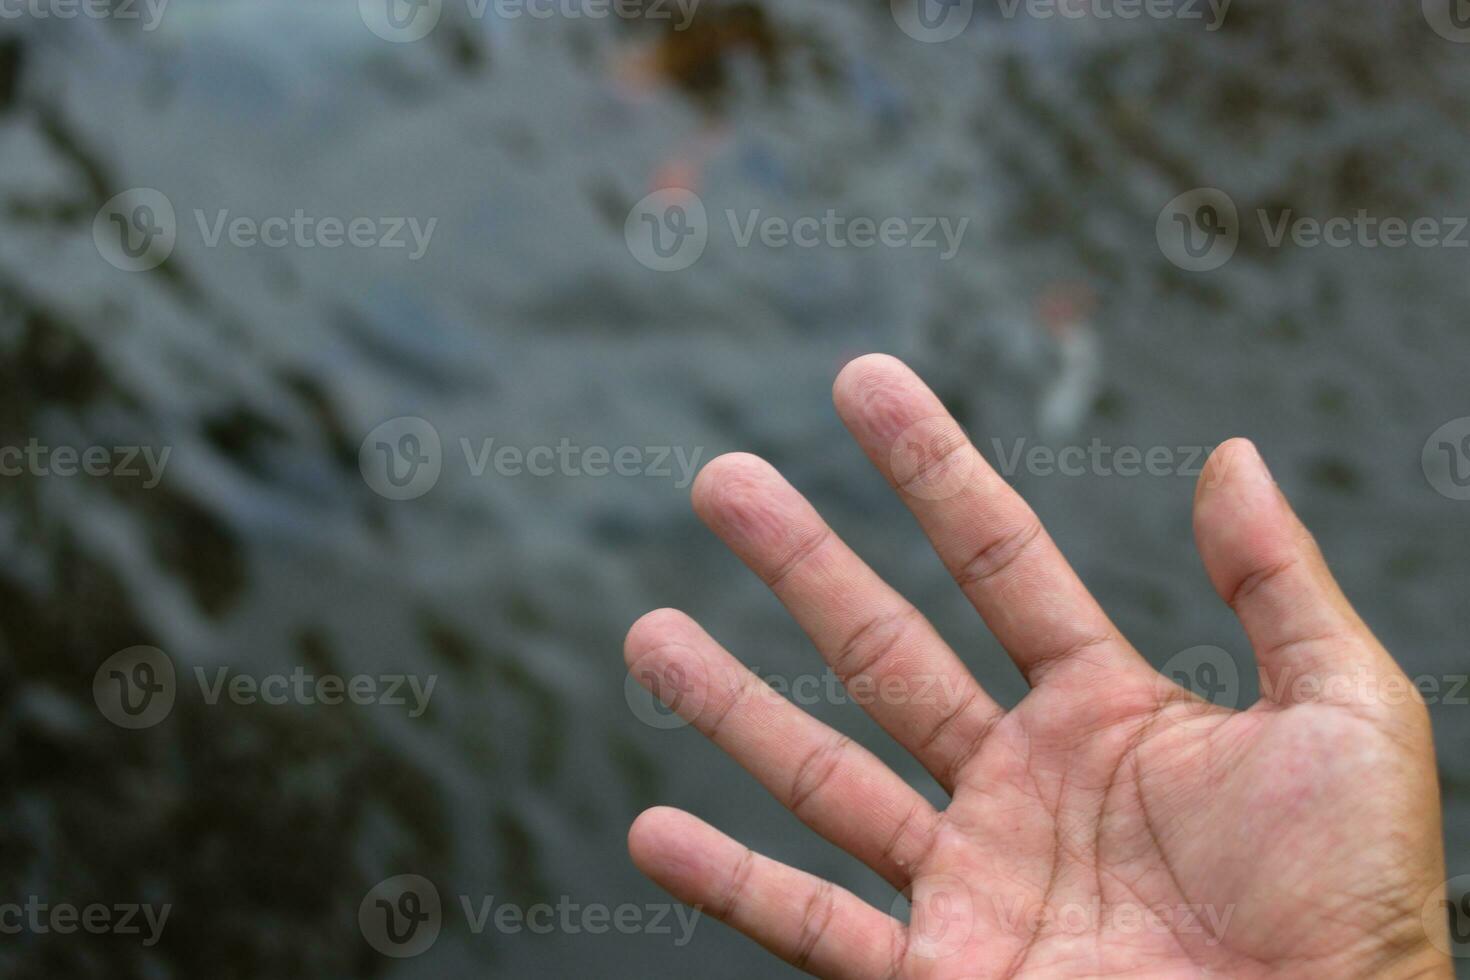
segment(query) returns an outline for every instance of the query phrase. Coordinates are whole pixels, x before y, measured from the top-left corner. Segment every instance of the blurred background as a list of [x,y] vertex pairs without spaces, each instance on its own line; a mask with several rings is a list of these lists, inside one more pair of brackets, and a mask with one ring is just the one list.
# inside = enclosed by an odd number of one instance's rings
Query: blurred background
[[[14,977],[786,976],[793,973],[715,922],[632,930],[500,930],[468,913],[492,905],[650,908],[666,900],[630,866],[623,839],[632,817],[655,802],[686,807],[754,847],[891,906],[888,886],[792,819],[731,761],[625,688],[621,638],[641,612],[676,605],[768,677],[820,676],[823,665],[775,600],[690,514],[687,483],[696,466],[730,449],[761,453],[783,470],[860,553],[926,612],[1003,703],[1023,696],[1021,680],[834,416],[829,384],[847,358],[876,349],[904,357],[937,389],[993,462],[1022,448],[1168,449],[1167,472],[1132,476],[1092,464],[1070,474],[1022,463],[1008,472],[1121,627],[1156,665],[1214,647],[1212,678],[1237,670],[1241,705],[1256,693],[1249,647],[1198,565],[1189,522],[1198,453],[1236,434],[1255,438],[1365,617],[1411,675],[1442,683],[1434,704],[1451,875],[1470,874],[1470,706],[1466,556],[1470,538],[1470,333],[1466,329],[1470,25],[1456,1],[1397,4],[1177,0],[1129,20],[1120,2],[881,0],[564,0],[525,7],[507,0],[3,0],[0,30],[0,902],[171,906],[161,935],[27,929],[0,942],[0,969]],[[854,705],[823,697],[808,709],[860,739],[938,801],[938,787]],[[426,945],[404,950],[366,925],[375,906],[428,917],[402,899],[422,878],[442,903]],[[1432,222],[1407,245],[1356,224],[1334,243],[1314,241],[1306,224],[1360,215]],[[271,677],[360,682],[362,698],[332,705],[319,685],[267,699]],[[826,222],[820,236],[780,237],[803,217]],[[855,219],[895,223],[880,243]]]

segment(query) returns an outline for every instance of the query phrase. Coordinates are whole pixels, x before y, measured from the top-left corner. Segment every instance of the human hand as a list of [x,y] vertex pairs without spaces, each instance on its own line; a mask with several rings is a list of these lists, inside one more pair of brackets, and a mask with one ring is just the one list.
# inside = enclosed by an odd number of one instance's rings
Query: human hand
[[640,618],[625,642],[629,669],[734,758],[807,824],[913,896],[908,926],[824,880],[753,853],[690,814],[666,808],[649,809],[632,826],[628,845],[637,866],[676,897],[703,908],[809,973],[835,977],[1448,977],[1447,941],[1421,913],[1444,881],[1437,782],[1427,710],[1403,674],[1352,609],[1250,442],[1235,439],[1216,450],[1200,479],[1193,510],[1197,543],[1213,586],[1237,613],[1257,654],[1263,698],[1244,712],[1211,705],[1160,676],[1116,630],[1018,495],[989,467],[922,381],[894,358],[872,354],[848,365],[835,382],[835,405],[855,438],[913,511],[948,569],[1032,686],[1009,712],[990,699],[928,622],[842,543],[805,500],[764,461],[736,453],[710,462],[692,488],[696,512],[775,592],[849,689],[943,692],[938,697],[866,698],[871,715],[933,774],[952,800],[939,811],[870,753],[777,696],[686,616],[664,609]]

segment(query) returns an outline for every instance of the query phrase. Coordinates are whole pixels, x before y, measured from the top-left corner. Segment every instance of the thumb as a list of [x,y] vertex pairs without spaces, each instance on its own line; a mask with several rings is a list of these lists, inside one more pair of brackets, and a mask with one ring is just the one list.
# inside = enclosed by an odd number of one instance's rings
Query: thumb
[[1201,474],[1194,503],[1194,527],[1199,551],[1214,587],[1239,618],[1255,651],[1264,699],[1281,704],[1309,701],[1367,702],[1387,680],[1407,681],[1341,592],[1313,538],[1294,513],[1252,442],[1235,438],[1216,448]]

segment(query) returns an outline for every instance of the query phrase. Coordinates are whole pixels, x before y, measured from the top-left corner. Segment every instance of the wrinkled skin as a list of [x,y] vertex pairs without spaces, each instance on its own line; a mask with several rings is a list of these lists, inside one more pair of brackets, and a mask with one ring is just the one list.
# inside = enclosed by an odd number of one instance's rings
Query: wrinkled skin
[[862,563],[768,464],[743,454],[708,464],[693,489],[696,511],[778,595],[858,701],[933,774],[952,799],[939,811],[868,752],[778,697],[685,615],[668,609],[649,613],[630,630],[625,653],[632,674],[748,769],[800,818],[913,897],[908,925],[827,882],[753,853],[690,814],[662,807],[642,813],[629,833],[635,863],[663,887],[813,974],[836,977],[1450,977],[1443,920],[1420,912],[1443,894],[1445,876],[1432,741],[1424,702],[1347,602],[1251,443],[1235,439],[1216,450],[1200,479],[1194,507],[1197,544],[1213,584],[1238,615],[1255,649],[1263,697],[1243,712],[1206,703],[1159,674],[1119,635],[1018,495],[988,466],[921,380],[893,358],[873,354],[848,364],[834,386],[837,409],[859,443],[911,508],[950,571],[1031,684],[1029,695],[1007,712],[990,699],[924,618]]

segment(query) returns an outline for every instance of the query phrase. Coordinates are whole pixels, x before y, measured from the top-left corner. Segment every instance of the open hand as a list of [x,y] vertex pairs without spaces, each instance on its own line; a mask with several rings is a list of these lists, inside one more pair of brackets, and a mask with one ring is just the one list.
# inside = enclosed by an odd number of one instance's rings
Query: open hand
[[642,813],[629,832],[633,860],[655,881],[810,973],[834,977],[1450,977],[1444,941],[1421,913],[1444,881],[1437,786],[1427,711],[1403,674],[1352,609],[1250,442],[1235,439],[1215,451],[1200,480],[1193,511],[1197,543],[1213,586],[1237,613],[1255,649],[1264,696],[1244,712],[1211,705],[1159,675],[1117,631],[1018,495],[987,465],[931,391],[900,361],[874,354],[848,364],[835,383],[835,405],[852,434],[911,509],[955,579],[1028,680],[1030,693],[1008,712],[989,697],[924,617],[873,573],[766,462],[741,454],[710,462],[692,488],[697,513],[772,588],[849,689],[914,695],[863,697],[875,719],[922,763],[953,799],[940,811],[866,750],[777,696],[688,617],[668,609],[647,614],[630,630],[625,649],[630,670],[755,776],[803,821],[913,897],[908,925],[816,877],[759,856],[688,813],[661,807]]

